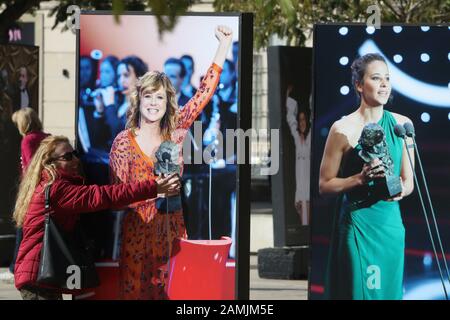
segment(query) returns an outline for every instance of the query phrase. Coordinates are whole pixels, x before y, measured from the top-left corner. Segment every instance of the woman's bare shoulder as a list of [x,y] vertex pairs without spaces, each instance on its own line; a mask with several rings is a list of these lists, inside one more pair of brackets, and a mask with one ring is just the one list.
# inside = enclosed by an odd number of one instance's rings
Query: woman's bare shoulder
[[358,123],[354,114],[350,114],[340,118],[340,119],[335,121],[332,126],[332,130],[347,135],[351,134],[356,128],[360,126],[360,124]]
[[358,121],[354,114],[349,114],[334,122],[330,130],[330,134],[332,134],[340,140],[341,140],[346,150],[349,145],[353,147],[357,144],[362,127]]
[[411,119],[406,116],[393,112],[391,112],[391,113],[398,124],[403,124],[408,122],[412,123]]

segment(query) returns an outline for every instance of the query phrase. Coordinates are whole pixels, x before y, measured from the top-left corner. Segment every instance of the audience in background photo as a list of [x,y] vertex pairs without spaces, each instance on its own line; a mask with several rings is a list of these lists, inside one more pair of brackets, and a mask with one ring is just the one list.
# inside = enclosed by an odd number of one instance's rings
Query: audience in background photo
[[180,59],[181,61],[184,65],[186,72],[182,85],[182,93],[189,98],[189,99],[193,97],[193,96],[197,90],[197,89],[192,83],[192,78],[195,68],[194,60],[193,60],[192,56],[185,54]]
[[165,61],[164,66],[164,72],[170,80],[176,91],[177,102],[179,106],[183,106],[189,101],[189,97],[183,93],[182,88],[183,83],[186,76],[186,71],[185,66],[181,60],[176,58],[170,58]]

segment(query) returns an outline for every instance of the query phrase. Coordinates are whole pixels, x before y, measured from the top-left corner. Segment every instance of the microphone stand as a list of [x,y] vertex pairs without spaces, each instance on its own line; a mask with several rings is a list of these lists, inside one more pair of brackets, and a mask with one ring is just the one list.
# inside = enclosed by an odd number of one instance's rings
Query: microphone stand
[[[166,218],[165,216],[166,224],[166,230],[168,245],[167,254],[168,252],[167,269],[167,277],[170,273],[170,247],[171,243],[170,238],[170,232],[169,213],[169,197],[170,196],[166,195]],[[165,163],[167,168],[168,168],[169,160],[167,159],[165,159]]]
[[450,285],[450,276],[445,254],[442,243],[438,226],[435,215],[434,207],[432,203],[431,198],[423,168],[419,152],[416,141],[414,132],[412,132],[408,135],[412,138],[413,142],[413,146],[418,160],[419,167],[425,190],[425,192],[427,196],[428,203],[431,211],[431,215],[433,219],[434,226],[436,230],[436,233],[441,252],[443,261],[444,261],[444,265],[446,270],[447,278]]
[[[406,137],[403,133],[402,137],[404,140],[407,153],[410,165],[418,191],[418,193],[426,223],[430,239],[435,257],[439,271],[442,284],[446,300],[449,300],[441,268],[439,259],[433,237],[429,222],[427,215],[427,211],[423,199],[422,194],[414,168],[411,156],[409,152],[409,146],[406,139]],[[412,147],[416,148],[415,141]],[[444,258],[445,260],[445,255]]]
[[216,161],[216,150],[217,152],[216,146],[216,142],[215,140],[210,144],[212,145],[211,150],[214,154],[214,156],[210,159],[209,164],[209,206],[208,210],[209,236],[209,240],[212,240],[212,213],[211,209],[212,197],[212,163]]
[[212,173],[212,165],[213,159],[210,159],[209,164],[209,205],[208,212],[209,236],[209,240],[212,240],[212,232],[211,217],[212,219],[211,210],[211,197],[212,177],[211,179]]

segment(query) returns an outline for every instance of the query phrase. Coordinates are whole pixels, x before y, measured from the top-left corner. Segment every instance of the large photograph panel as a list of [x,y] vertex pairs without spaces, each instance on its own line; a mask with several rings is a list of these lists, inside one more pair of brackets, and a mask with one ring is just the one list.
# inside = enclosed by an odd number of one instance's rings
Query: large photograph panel
[[[135,85],[146,86],[139,78],[153,71],[162,72],[174,88],[177,111],[192,122],[192,126],[179,128],[175,131],[182,139],[184,165],[177,169],[183,173],[181,199],[161,203],[154,201],[154,209],[146,209],[140,203],[125,210],[101,213],[84,218],[83,222],[92,237],[96,238],[98,259],[113,262],[118,270],[120,293],[124,298],[170,299],[177,296],[174,290],[180,290],[181,277],[177,270],[181,262],[198,264],[210,265],[221,277],[216,277],[208,294],[188,284],[201,276],[193,271],[183,280],[186,285],[182,298],[230,299],[234,297],[235,263],[238,242],[236,228],[238,216],[236,187],[237,175],[235,148],[231,148],[232,152],[226,152],[226,129],[236,129],[239,109],[238,100],[239,70],[238,66],[240,25],[240,16],[182,16],[173,31],[159,36],[155,18],[150,15],[121,15],[121,25],[116,25],[112,16],[86,13],[81,16],[79,38],[79,69],[77,127],[77,146],[82,155],[84,170],[89,181],[103,184],[144,178],[148,173],[156,174],[160,159],[155,151],[159,145],[158,139],[149,138],[144,143],[126,127],[131,118],[132,90]],[[216,29],[220,24],[232,30],[232,41],[222,68],[212,64],[219,43]],[[179,239],[192,241],[206,252],[198,251]],[[215,252],[220,256],[208,255],[212,245],[223,248]],[[194,249],[191,256],[184,254]],[[164,159],[164,150],[160,154]]]
[[[389,299],[444,299],[444,290],[418,195],[417,183],[413,192],[399,201],[398,210],[373,211],[374,206],[352,209],[341,211],[343,204],[353,203],[349,192],[340,193],[338,197],[324,195],[330,190],[324,187],[319,195],[319,179],[327,174],[319,169],[323,163],[326,140],[335,132],[337,138],[331,144],[348,139],[343,145],[350,145],[346,150],[358,148],[364,140],[357,141],[362,131],[357,125],[340,126],[354,119],[360,103],[358,96],[365,94],[370,98],[369,81],[382,81],[381,89],[372,93],[377,99],[391,88],[391,96],[384,106],[384,112],[378,124],[391,120],[391,130],[397,123],[412,122],[415,128],[416,138],[433,203],[444,251],[448,249],[450,242],[448,194],[450,190],[448,165],[450,158],[448,141],[450,100],[448,84],[450,29],[446,26],[383,25],[380,30],[363,25],[316,25],[314,39],[314,129],[311,195],[312,199],[312,263],[310,279],[310,299],[329,299],[330,287],[337,288],[337,295],[330,294],[332,298]],[[363,167],[363,161],[357,156],[348,158],[345,150],[339,173],[339,178],[357,177]],[[405,150],[396,161],[396,149],[391,143],[389,151],[394,163],[394,171],[399,169],[400,161],[403,170],[409,166]],[[360,82],[359,91],[352,81],[351,65],[357,58],[359,63],[354,65],[354,70],[363,70],[366,82]],[[385,68],[377,76],[372,69],[360,67],[365,65],[365,61],[376,61],[368,66]],[[386,137],[394,143],[402,143],[402,139],[385,130]],[[352,270],[338,280],[340,272],[333,261],[345,269]],[[390,206],[385,200],[375,203],[378,209]],[[441,258],[443,278],[448,278]],[[434,241],[439,254],[440,248],[436,235]],[[416,156],[415,172],[420,175]],[[421,190],[425,192],[420,178]],[[351,159],[357,161],[349,165]]]

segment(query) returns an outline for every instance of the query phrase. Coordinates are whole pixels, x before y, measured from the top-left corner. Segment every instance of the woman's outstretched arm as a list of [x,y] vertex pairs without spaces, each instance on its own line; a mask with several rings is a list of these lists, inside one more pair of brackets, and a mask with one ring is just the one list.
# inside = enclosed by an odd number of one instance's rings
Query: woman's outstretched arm
[[186,129],[190,127],[195,120],[209,102],[213,95],[219,82],[222,69],[226,56],[232,42],[232,33],[231,29],[225,26],[218,26],[215,31],[215,35],[219,42],[218,48],[211,67],[208,69],[198,89],[194,95],[180,111],[177,127],[178,128]]
[[298,124],[297,120],[298,110],[298,103],[293,99],[288,96],[286,100],[286,111],[287,109],[286,116],[286,120],[288,124],[291,134],[295,141],[299,136],[299,134],[297,130]]
[[215,31],[215,35],[218,40],[219,40],[219,45],[214,58],[213,63],[222,68],[227,55],[227,54],[232,42],[232,30],[229,28],[225,26],[218,26]]

